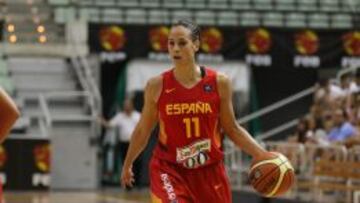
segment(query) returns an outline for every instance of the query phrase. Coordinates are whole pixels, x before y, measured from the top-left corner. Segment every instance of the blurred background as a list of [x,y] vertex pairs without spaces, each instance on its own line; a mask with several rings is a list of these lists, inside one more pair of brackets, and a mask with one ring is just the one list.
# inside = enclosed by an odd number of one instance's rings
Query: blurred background
[[128,111],[124,101],[129,100],[133,110],[140,112],[143,104],[143,90],[147,80],[171,67],[167,52],[167,38],[171,24],[180,19],[191,19],[202,27],[200,50],[197,57],[199,64],[208,66],[229,75],[233,83],[234,108],[238,122],[248,129],[256,139],[269,149],[284,153],[294,165],[298,179],[293,189],[283,197],[269,200],[258,196],[249,185],[247,177],[250,159],[225,139],[225,162],[232,186],[234,202],[360,202],[360,140],[359,136],[360,118],[359,86],[360,80],[360,0],[0,0],[1,37],[0,52],[0,84],[16,101],[22,114],[5,143],[0,148],[0,178],[4,184],[6,203],[53,203],[58,202],[83,203],[150,202],[149,194],[148,163],[152,149],[157,141],[155,129],[148,146],[138,160],[136,188],[124,191],[119,185],[119,178],[126,140],[122,135],[125,124],[121,124],[124,119],[113,119],[119,114]]

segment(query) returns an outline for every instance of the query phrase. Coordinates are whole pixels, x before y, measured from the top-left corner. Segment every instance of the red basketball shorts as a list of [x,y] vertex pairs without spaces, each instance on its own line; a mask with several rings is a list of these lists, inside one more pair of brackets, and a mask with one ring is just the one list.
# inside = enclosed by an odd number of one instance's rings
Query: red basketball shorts
[[165,161],[153,157],[150,163],[150,186],[152,203],[231,203],[232,201],[230,186],[227,177],[224,166],[222,162],[202,168],[194,169],[186,169]]

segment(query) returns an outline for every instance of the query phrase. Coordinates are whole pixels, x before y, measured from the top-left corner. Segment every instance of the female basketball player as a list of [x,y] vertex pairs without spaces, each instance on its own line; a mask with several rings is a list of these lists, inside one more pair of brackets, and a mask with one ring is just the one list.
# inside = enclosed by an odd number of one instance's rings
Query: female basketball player
[[[19,116],[20,114],[14,102],[13,101],[5,91],[0,87],[0,143],[2,143],[6,137],[10,130],[13,125]],[[4,202],[3,200],[2,185],[0,181],[0,183],[0,203]]]
[[197,65],[195,61],[195,53],[199,50],[200,42],[200,28],[189,21],[180,21],[171,27],[168,42],[168,50],[174,65],[172,69],[149,80],[145,88],[144,105],[141,118],[133,133],[126,159],[122,170],[121,181],[123,186],[132,186],[134,179],[132,171],[132,165],[135,159],[147,145],[151,130],[158,122],[160,127],[159,141],[154,151],[150,166],[150,189],[153,202],[184,202],[231,203],[231,192],[223,163],[222,138],[220,131],[222,127],[229,138],[240,148],[257,160],[270,157],[270,154],[257,144],[247,131],[238,125],[233,112],[231,84],[229,78],[208,68]]
[[0,143],[2,143],[6,137],[11,128],[19,116],[20,115],[18,110],[14,102],[13,101],[5,91],[0,87]]

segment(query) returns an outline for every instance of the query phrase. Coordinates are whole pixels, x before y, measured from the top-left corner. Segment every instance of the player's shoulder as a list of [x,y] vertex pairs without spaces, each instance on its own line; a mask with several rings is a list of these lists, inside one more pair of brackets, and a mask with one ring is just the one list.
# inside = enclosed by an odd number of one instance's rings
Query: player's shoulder
[[153,101],[157,101],[161,93],[163,84],[163,76],[162,74],[150,78],[147,83],[145,90],[151,98],[155,100]]
[[221,72],[217,72],[217,75],[216,76],[218,85],[226,85],[230,83],[230,79],[229,79],[228,75],[225,75],[227,74]]

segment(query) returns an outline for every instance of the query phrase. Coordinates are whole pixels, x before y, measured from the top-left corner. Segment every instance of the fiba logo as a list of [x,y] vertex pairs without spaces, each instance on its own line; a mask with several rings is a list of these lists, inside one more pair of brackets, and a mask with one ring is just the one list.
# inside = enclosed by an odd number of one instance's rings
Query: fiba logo
[[42,172],[49,172],[50,170],[50,145],[48,144],[41,144],[43,145],[38,145],[34,147],[33,154],[34,154],[35,164],[38,170],[39,170]]
[[271,47],[272,43],[272,40],[271,35],[268,30],[267,30],[263,28],[260,28],[247,32],[247,39],[248,49],[252,52],[258,54],[263,54],[269,51]]
[[351,56],[360,56],[360,32],[358,31],[355,31],[347,33],[342,36],[343,43],[343,47],[347,54]]
[[319,47],[319,38],[317,34],[313,31],[309,30],[305,30],[303,31],[295,34],[294,36],[294,40],[295,48],[300,55],[296,55],[293,60],[294,67],[317,68],[320,66],[320,57],[318,56],[311,56],[314,54],[318,51]]
[[159,52],[166,52],[167,50],[167,44],[168,36],[170,31],[168,27],[162,26],[151,29],[149,32],[149,37],[152,49]]
[[123,48],[126,42],[126,39],[125,32],[121,27],[117,26],[108,26],[101,29],[100,28],[99,35],[100,43],[103,49],[104,49],[107,51],[117,51]]
[[201,49],[206,53],[215,53],[219,52],[222,48],[223,42],[224,41],[223,36],[219,29],[213,27],[203,30],[201,33]]
[[319,39],[316,33],[310,30],[305,30],[305,31],[295,34],[295,45],[297,52],[303,55],[309,55],[313,54],[317,52],[319,47]]
[[5,149],[1,144],[0,146],[0,168],[3,168],[5,165],[7,161],[7,153]]
[[347,57],[343,57],[341,62],[342,66],[342,67],[355,66],[360,66],[360,31],[353,31],[347,33],[342,36],[343,46],[344,49],[348,56]]
[[245,60],[247,64],[259,66],[271,66],[272,62],[272,60],[271,56],[267,53],[271,48],[272,44],[272,40],[271,35],[269,31],[263,28],[257,28],[257,29],[249,31],[246,34],[248,50],[254,54],[248,54],[245,56]]

